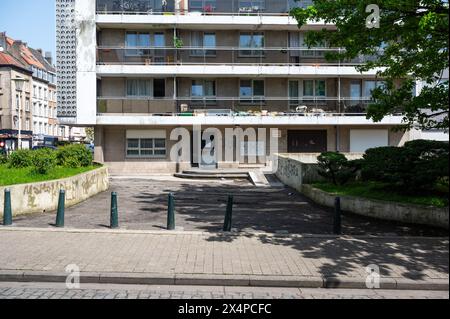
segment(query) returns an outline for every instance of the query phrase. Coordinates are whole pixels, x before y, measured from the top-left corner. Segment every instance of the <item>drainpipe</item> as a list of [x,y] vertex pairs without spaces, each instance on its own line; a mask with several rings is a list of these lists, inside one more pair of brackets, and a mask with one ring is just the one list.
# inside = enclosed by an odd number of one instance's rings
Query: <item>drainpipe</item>
[[335,128],[336,144],[336,152],[340,152],[340,130],[339,126],[336,125]]

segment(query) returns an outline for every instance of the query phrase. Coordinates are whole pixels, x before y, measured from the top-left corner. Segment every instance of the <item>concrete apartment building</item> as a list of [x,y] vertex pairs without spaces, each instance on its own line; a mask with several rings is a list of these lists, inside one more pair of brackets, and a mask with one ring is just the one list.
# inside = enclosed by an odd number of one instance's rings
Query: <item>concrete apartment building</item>
[[[213,126],[223,132],[228,128],[278,128],[279,153],[314,153],[326,151],[362,152],[371,147],[400,145],[411,138],[410,133],[395,132],[390,129],[402,123],[402,115],[390,116],[378,123],[366,119],[366,108],[371,99],[371,90],[384,82],[377,78],[375,70],[360,74],[355,68],[365,57],[351,61],[327,62],[324,57],[326,51],[340,48],[306,48],[303,41],[305,31],[334,27],[314,22],[299,30],[296,21],[287,14],[292,7],[309,5],[312,1],[276,0],[96,0],[57,0],[58,75],[60,94],[58,113],[61,122],[70,125],[95,127],[96,160],[109,164],[113,173],[174,172],[181,167],[169,159],[170,149],[177,141],[170,138],[172,129],[183,127],[192,133],[194,125],[201,125],[203,130]],[[246,160],[229,162],[220,159],[214,164],[218,167],[237,167],[247,165]],[[251,146],[242,141],[244,152],[260,152],[259,148],[269,148],[268,142]],[[202,164],[191,155],[191,161],[182,162],[181,169]],[[204,142],[202,147],[208,147],[209,143]]]

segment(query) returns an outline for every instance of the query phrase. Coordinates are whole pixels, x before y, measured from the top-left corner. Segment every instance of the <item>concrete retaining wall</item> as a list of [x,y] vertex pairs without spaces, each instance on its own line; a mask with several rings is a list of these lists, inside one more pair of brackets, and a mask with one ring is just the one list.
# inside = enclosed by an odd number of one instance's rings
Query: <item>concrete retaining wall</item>
[[0,187],[0,217],[3,213],[4,197],[4,192],[7,187],[11,190],[12,208],[14,216],[33,213],[41,213],[47,211],[53,211],[57,209],[57,204],[60,190],[63,189],[66,191],[66,207],[73,206],[101,192],[108,190],[109,186],[108,168],[103,167],[98,169],[68,178],[64,179],[37,183],[16,185],[4,187]]
[[278,159],[278,167],[276,175],[284,184],[289,186],[299,191],[300,191],[303,184],[311,183],[321,181],[322,177],[317,173],[317,164],[307,163],[299,161],[297,158],[293,158],[290,156],[281,154],[277,155]]
[[[276,173],[277,177],[285,184],[301,192],[302,186],[304,184],[309,184],[325,180],[318,173],[317,157],[321,154],[319,153],[305,153],[303,154],[277,154],[278,164],[278,169]],[[360,159],[364,155],[361,153],[346,153],[345,156],[350,160]]]
[[[438,208],[430,206],[423,206],[375,200],[368,199],[350,196],[341,196],[341,206],[342,210],[361,215],[385,220],[389,220],[415,224],[427,225],[449,229],[449,208]],[[334,207],[334,203],[336,196],[315,188],[310,185],[303,185],[301,190],[303,194],[318,204],[329,207]]]

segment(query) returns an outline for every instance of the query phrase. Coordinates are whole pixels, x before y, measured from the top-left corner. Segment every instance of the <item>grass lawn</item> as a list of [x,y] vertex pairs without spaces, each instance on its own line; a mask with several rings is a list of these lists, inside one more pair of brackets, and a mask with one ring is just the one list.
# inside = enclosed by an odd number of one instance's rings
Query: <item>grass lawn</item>
[[410,195],[400,194],[387,185],[380,183],[369,182],[365,183],[354,183],[343,186],[337,186],[330,183],[319,183],[313,184],[314,187],[334,195],[363,197],[364,198],[396,202],[430,206],[441,207],[447,207],[449,204],[448,195],[448,187],[444,192],[442,188],[434,194],[428,194]]
[[33,172],[33,168],[11,169],[6,166],[8,165],[0,165],[0,186],[7,186],[21,184],[40,182],[65,178],[77,175],[82,173],[87,172],[100,167],[99,165],[86,167],[79,168],[75,168],[57,167],[45,175],[41,175]]

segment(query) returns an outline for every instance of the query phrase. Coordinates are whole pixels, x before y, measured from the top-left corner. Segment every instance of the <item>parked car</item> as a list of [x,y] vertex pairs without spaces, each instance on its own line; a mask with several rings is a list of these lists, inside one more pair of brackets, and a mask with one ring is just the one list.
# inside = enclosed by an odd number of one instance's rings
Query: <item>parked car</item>
[[46,149],[57,150],[57,148],[53,146],[45,145],[40,145],[38,146],[34,146],[32,149],[33,151],[41,149]]

